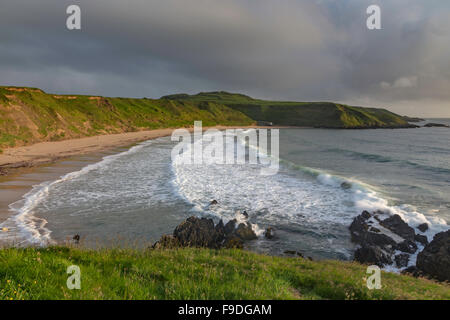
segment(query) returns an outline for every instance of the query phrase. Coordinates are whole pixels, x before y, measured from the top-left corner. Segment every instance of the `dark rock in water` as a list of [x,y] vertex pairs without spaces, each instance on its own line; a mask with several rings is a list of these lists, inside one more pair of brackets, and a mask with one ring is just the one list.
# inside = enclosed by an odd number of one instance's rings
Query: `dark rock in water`
[[272,227],[268,227],[265,232],[264,237],[265,235],[265,238],[269,239],[273,239],[274,237],[274,229]]
[[397,244],[393,239],[384,234],[380,233],[372,232],[369,230],[369,226],[367,222],[367,212],[363,212],[363,213],[355,218],[349,228],[351,233],[351,237],[352,241],[361,245],[389,246],[393,246]]
[[257,239],[257,237],[250,224],[248,223],[240,223],[234,233],[235,233],[236,236],[245,241],[248,240],[252,240]]
[[409,261],[409,255],[407,254],[399,254],[395,256],[395,261],[398,268],[402,268],[407,266]]
[[355,251],[354,260],[364,264],[374,264],[382,267],[385,265],[389,265],[393,263],[391,257],[378,247],[372,246],[363,246]]
[[370,218],[371,216],[371,214],[367,211],[363,211],[361,214],[362,218],[364,218],[366,220]]
[[257,237],[253,230],[250,223],[241,223],[236,229],[236,220],[231,220],[224,226],[222,219],[216,226],[212,219],[202,218],[198,218],[191,216],[176,227],[172,235],[163,235],[160,240],[153,245],[153,248],[199,247],[218,249],[223,247],[228,248],[243,248],[244,241],[256,239]]
[[173,233],[173,236],[177,238],[182,246],[202,247],[215,248],[219,247],[220,236],[217,232],[215,228],[214,223],[212,219],[202,218],[190,217],[179,225],[176,228]]
[[415,277],[422,277],[423,275],[423,273],[415,266],[411,266],[401,271],[401,274],[406,275],[411,275]]
[[181,245],[177,238],[172,235],[163,235],[160,239],[160,240],[156,242],[153,246],[154,249],[172,249],[180,247]]
[[73,238],[73,239],[75,243],[79,243],[81,237],[79,236],[81,235],[76,234]]
[[242,215],[246,218],[248,219],[249,217],[248,213],[245,211],[243,211]]
[[418,248],[414,241],[406,240],[396,245],[396,249],[401,251],[404,252],[412,254],[416,252]]
[[381,225],[390,230],[396,234],[407,240],[415,241],[414,240],[415,232],[413,228],[411,227],[404,221],[402,219],[399,215],[394,215],[380,222]]
[[296,251],[292,250],[286,250],[285,249],[284,254],[293,255],[297,254],[296,253]]
[[217,205],[218,203],[218,201],[216,200],[212,200],[209,205],[211,206],[212,205]]
[[445,124],[437,123],[428,123],[423,126],[424,127],[444,127],[449,128],[450,126]]
[[429,228],[429,227],[427,223],[422,223],[424,224],[420,224],[417,228],[422,232],[426,232]]
[[440,281],[450,281],[450,230],[436,234],[432,241],[425,247],[423,251],[418,254],[417,261],[417,268],[426,275],[427,275]]
[[426,236],[422,235],[420,235],[416,234],[415,237],[415,241],[420,243],[425,246],[428,244],[428,238]]
[[231,220],[226,224],[224,228],[225,234],[226,235],[228,235],[234,232],[236,228],[236,225],[237,221],[238,220],[235,219]]
[[352,183],[344,182],[342,183],[341,184],[341,188],[343,189],[347,189],[345,190],[350,189],[351,189],[352,185],[350,184]]

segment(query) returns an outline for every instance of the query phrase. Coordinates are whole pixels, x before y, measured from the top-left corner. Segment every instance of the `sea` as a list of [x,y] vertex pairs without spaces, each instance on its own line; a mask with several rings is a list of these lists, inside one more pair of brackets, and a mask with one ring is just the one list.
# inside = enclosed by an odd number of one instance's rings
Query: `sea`
[[[253,163],[226,164],[218,163],[188,164],[181,161],[183,151],[174,155],[173,150],[178,142],[166,137],[143,142],[114,154],[107,155],[57,178],[34,185],[20,200],[9,205],[10,217],[0,224],[0,240],[4,242],[11,241],[20,246],[62,243],[79,234],[84,245],[91,247],[106,246],[149,246],[164,234],[171,233],[176,226],[189,216],[210,217],[216,222],[242,218],[242,212],[246,212],[259,239],[246,243],[248,250],[281,256],[286,250],[294,250],[316,259],[351,260],[356,246],[350,241],[349,225],[363,210],[374,211],[379,210],[399,215],[413,227],[426,222],[431,227],[425,234],[430,241],[436,233],[450,229],[450,128],[433,127],[412,129],[379,129],[357,130],[298,128],[279,129],[279,168],[276,174],[262,176],[260,168],[265,164]],[[247,153],[259,147],[238,139],[224,140],[227,148],[237,150],[233,144],[242,143],[247,146]],[[269,227],[275,229],[275,239],[265,239],[264,230]],[[450,124],[450,119],[431,119],[427,121]],[[261,157],[270,157],[274,155],[261,153]],[[218,205],[210,205],[212,200],[216,200]]]

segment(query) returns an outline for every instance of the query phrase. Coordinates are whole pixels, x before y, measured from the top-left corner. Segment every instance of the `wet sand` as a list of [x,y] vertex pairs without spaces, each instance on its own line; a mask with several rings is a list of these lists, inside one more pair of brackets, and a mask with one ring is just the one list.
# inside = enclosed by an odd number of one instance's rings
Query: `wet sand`
[[[53,162],[59,159],[71,156],[91,153],[110,149],[115,147],[128,146],[134,143],[147,140],[171,135],[175,128],[167,128],[153,130],[104,135],[52,142],[43,142],[27,146],[5,149],[0,156],[0,175],[10,175],[16,168],[31,167],[44,163]],[[215,129],[250,128],[275,128],[273,127],[260,127],[256,126],[240,127],[232,127],[216,126]],[[203,127],[204,131],[212,127]],[[185,128],[192,132],[194,128]]]
[[0,176],[0,223],[7,219],[11,214],[9,205],[21,200],[24,195],[31,190],[33,186],[38,185],[43,182],[55,180],[65,174],[79,170],[86,165],[100,161],[104,157],[108,155],[117,153],[128,150],[128,147],[115,148],[102,152],[96,152],[86,155],[82,155],[61,159],[53,163],[45,163],[36,165],[32,167],[26,167],[15,170],[7,176]]
[[[36,185],[46,181],[53,181],[65,174],[76,171],[89,164],[100,161],[105,156],[122,152],[127,150],[136,143],[147,140],[171,135],[174,128],[135,132],[90,137],[54,142],[44,142],[28,146],[6,149],[0,156],[0,176],[0,224],[11,215],[9,205],[18,201]],[[229,127],[217,126],[216,129],[249,128],[269,128],[274,129],[279,127],[259,127],[255,126],[243,127]],[[186,130],[193,131],[193,127]],[[204,130],[209,129],[204,126]]]

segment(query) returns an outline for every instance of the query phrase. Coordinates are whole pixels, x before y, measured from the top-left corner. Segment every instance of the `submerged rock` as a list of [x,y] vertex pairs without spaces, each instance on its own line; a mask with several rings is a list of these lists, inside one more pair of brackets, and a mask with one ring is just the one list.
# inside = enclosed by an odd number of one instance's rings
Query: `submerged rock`
[[265,232],[264,234],[265,238],[269,239],[273,239],[274,237],[274,229],[272,227],[268,227]]
[[347,189],[351,189],[352,188],[352,184],[348,182],[342,182],[341,184],[341,188],[347,190]]
[[422,232],[426,232],[429,228],[429,227],[427,223],[422,223],[424,224],[420,224],[417,228]]
[[450,230],[436,234],[432,241],[425,247],[423,251],[418,254],[417,261],[417,268],[426,275],[441,281],[450,281]]

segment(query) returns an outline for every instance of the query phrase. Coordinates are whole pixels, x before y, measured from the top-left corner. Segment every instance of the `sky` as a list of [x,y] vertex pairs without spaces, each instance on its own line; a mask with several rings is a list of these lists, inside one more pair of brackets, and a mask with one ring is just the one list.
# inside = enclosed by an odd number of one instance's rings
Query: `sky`
[[[0,85],[30,86],[40,88],[48,92],[112,96],[157,98],[166,94],[224,90],[246,94],[256,98],[297,101],[332,101],[371,107],[382,107],[404,115],[427,117],[450,117],[450,0],[176,0],[2,0],[0,6]],[[81,8],[81,30],[68,30],[66,26],[66,8],[74,3]],[[381,8],[381,30],[369,30],[366,25],[367,16],[366,9],[374,3]]]

